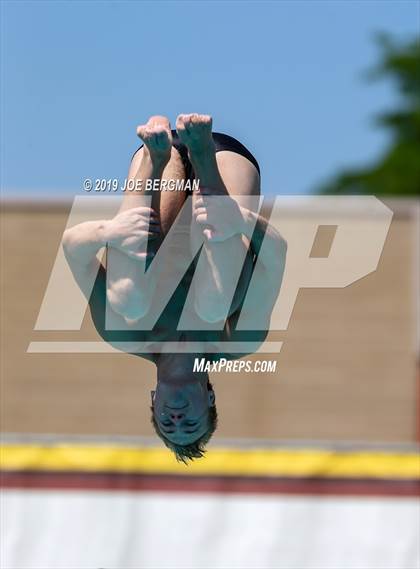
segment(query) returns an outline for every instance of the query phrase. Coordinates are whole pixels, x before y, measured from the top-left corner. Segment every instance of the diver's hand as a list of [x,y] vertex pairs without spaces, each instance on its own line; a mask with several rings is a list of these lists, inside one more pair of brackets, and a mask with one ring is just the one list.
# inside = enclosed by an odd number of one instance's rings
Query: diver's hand
[[203,226],[203,234],[209,242],[221,242],[226,240],[237,234],[241,234],[245,232],[245,210],[231,197],[224,195],[217,195],[211,194],[204,188],[200,188],[194,203],[194,218],[196,223]]
[[119,214],[112,219],[106,222],[104,230],[104,237],[107,244],[119,250],[132,257],[140,259],[144,259],[146,255],[147,244],[148,238],[155,239],[160,237],[161,231],[159,219],[155,211],[151,208],[143,206],[127,210]]

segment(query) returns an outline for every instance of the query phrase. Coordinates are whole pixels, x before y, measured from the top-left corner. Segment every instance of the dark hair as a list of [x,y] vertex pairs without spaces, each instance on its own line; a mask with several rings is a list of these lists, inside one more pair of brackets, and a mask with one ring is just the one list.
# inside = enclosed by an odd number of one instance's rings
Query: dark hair
[[[208,422],[208,427],[205,433],[195,441],[187,445],[182,445],[174,443],[164,436],[160,430],[154,414],[154,407],[152,403],[151,410],[151,421],[157,434],[168,448],[174,452],[177,461],[188,464],[188,460],[192,461],[196,458],[200,458],[204,456],[205,452],[205,446],[213,434],[217,426],[217,410],[214,403],[209,409]],[[207,383],[207,387],[209,391],[213,391],[213,387],[209,380]]]

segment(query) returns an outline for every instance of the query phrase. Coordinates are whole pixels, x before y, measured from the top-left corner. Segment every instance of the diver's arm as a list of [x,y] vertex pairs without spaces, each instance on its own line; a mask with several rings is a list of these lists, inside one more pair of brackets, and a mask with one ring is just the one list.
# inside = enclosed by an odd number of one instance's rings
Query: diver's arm
[[82,223],[70,228],[65,231],[62,240],[62,244],[65,256],[72,273],[79,287],[87,298],[91,293],[92,283],[95,279],[100,267],[100,262],[96,255],[106,244],[106,237],[105,235],[106,221],[102,220],[100,221],[90,221]]
[[98,221],[90,221],[82,223],[66,230],[63,235],[62,244],[67,259],[71,267],[76,265],[82,268],[88,268],[94,261],[99,250],[106,245],[105,229],[107,221],[103,220]]
[[[108,221],[88,221],[66,230],[63,236],[62,242],[65,255],[74,277],[82,292],[88,300],[94,326],[102,339],[120,351],[141,357],[150,361],[154,361],[154,354],[144,353],[138,353],[138,335],[136,329],[131,328],[121,316],[113,311],[109,313],[111,319],[111,329],[106,329],[106,271],[97,257],[97,254],[103,246],[106,246],[111,235]],[[114,229],[111,233],[115,236]]]
[[65,255],[75,278],[83,292],[85,292],[87,284],[91,284],[92,274],[96,274],[99,269],[99,261],[96,256],[99,250],[106,245],[118,249],[134,261],[144,263],[146,258],[147,238],[156,238],[160,233],[160,226],[156,214],[151,208],[140,206],[120,213],[110,220],[90,221],[79,224],[65,231],[62,242]]
[[[238,230],[242,233],[247,236],[251,243],[252,250],[258,254],[258,259],[265,269],[270,269],[271,276],[278,281],[279,272],[271,268],[281,269],[281,276],[284,269],[284,262],[282,267],[280,261],[284,261],[287,249],[287,243],[276,229],[263,217],[259,214],[245,208],[241,207],[242,223]],[[264,247],[261,246],[264,241]]]
[[[268,330],[271,313],[279,292],[285,267],[287,243],[273,226],[262,216],[240,205],[232,198],[207,195],[205,188],[196,200],[194,207],[194,216],[195,222],[203,226],[203,232],[208,242],[222,242],[237,234],[243,235],[250,244],[255,257],[254,268],[241,312],[241,325],[245,324],[245,329],[252,330]],[[236,324],[232,318],[233,330]],[[239,316],[236,311],[235,317]]]
[[278,232],[266,219],[254,212],[241,208],[243,219],[242,233],[250,239],[252,249],[257,255],[250,285],[246,294],[244,308],[241,312],[241,325],[247,324],[248,329],[253,329],[251,324],[257,325],[257,329],[261,330],[263,323],[268,331],[272,311],[279,293],[285,269],[287,247],[287,243]]
[[[251,244],[251,248],[256,256],[250,284],[248,288],[242,308],[231,315],[226,323],[223,341],[223,350],[211,355],[214,362],[222,359],[235,360],[256,352],[266,339],[270,326],[271,314],[279,293],[283,277],[286,259],[287,243],[272,225],[263,217],[251,211],[241,208],[241,218],[236,217],[235,232],[245,235]],[[242,353],[231,353],[224,351],[230,342],[243,343],[244,349]],[[239,321],[241,326],[241,330],[235,330]]]
[[193,214],[196,223],[202,226],[203,233],[208,243],[225,242],[233,236],[240,234],[245,235],[252,243],[254,251],[259,251],[261,244],[265,239],[263,263],[270,263],[273,255],[282,254],[286,243],[279,233],[271,226],[267,220],[257,213],[240,205],[234,198],[225,196],[212,196],[206,188],[200,189],[195,201]]

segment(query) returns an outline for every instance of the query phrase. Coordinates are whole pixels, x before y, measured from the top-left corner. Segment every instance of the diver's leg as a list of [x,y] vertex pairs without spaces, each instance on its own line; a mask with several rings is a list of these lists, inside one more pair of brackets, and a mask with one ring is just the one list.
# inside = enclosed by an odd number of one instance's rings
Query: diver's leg
[[166,234],[179,211],[182,207],[185,200],[185,194],[181,191],[155,191],[147,188],[147,181],[152,182],[156,180],[176,180],[185,178],[185,173],[182,161],[178,151],[172,145],[172,139],[169,120],[165,117],[159,116],[154,116],[144,125],[139,126],[137,130],[138,136],[144,141],[144,146],[138,150],[132,159],[129,170],[127,186],[131,188],[139,188],[125,193],[120,211],[144,205],[143,196],[150,196],[152,200],[152,206],[159,215],[163,233]]
[[[152,206],[159,215],[162,232],[162,236],[166,234],[186,199],[183,191],[155,191],[146,189],[147,180],[159,180],[184,179],[185,174],[182,161],[176,149],[172,147],[171,133],[168,119],[164,117],[152,117],[147,124],[138,128],[138,133],[145,145],[137,152],[133,158],[128,175],[129,187],[138,187],[139,189],[125,192],[120,212],[129,209],[144,205],[144,196],[152,196]],[[145,262],[129,257],[118,250],[109,247],[107,257],[107,298],[113,310],[124,317],[128,323],[137,320],[146,314],[150,306],[155,283],[149,278],[147,289],[138,286],[145,269]],[[149,243],[149,250],[157,247],[159,239]],[[141,187],[135,183],[141,179]]]
[[[200,185],[216,195],[228,195],[249,209],[256,209],[257,198],[260,194],[260,178],[256,167],[246,158],[234,152],[226,151],[216,152],[212,134],[212,120],[208,115],[179,115],[177,122],[177,129],[180,139],[188,148],[196,179],[200,180]],[[196,285],[195,308],[201,318],[210,322],[220,321],[227,313],[231,314],[237,309],[243,298],[252,270],[252,254],[248,252],[232,304],[226,291],[231,291],[236,283],[239,267],[235,267],[235,261],[243,258],[249,244],[243,236],[236,235],[223,242],[206,242],[203,249],[208,261],[204,266],[204,270],[199,271],[195,279]],[[191,234],[192,239],[201,239],[201,228],[193,224]]]

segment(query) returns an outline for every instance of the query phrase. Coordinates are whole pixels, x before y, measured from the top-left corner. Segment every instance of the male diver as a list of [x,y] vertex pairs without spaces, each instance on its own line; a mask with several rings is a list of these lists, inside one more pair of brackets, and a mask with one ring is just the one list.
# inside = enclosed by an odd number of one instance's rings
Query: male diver
[[[125,192],[119,213],[113,219],[81,223],[65,231],[63,238],[64,251],[75,279],[88,300],[94,325],[103,339],[117,346],[123,341],[127,352],[153,361],[157,368],[157,386],[152,395],[152,422],[159,437],[182,462],[203,456],[205,446],[216,428],[217,418],[214,392],[207,373],[193,371],[194,359],[198,357],[236,359],[246,354],[226,351],[226,342],[251,341],[258,347],[266,338],[271,313],[281,285],[286,255],[286,243],[275,229],[260,215],[255,204],[260,194],[260,170],[256,159],[240,142],[230,136],[212,131],[212,118],[206,114],[178,115],[175,132],[165,116],[152,116],[146,124],[138,127],[137,132],[143,143],[132,159],[127,180],[138,189]],[[193,251],[199,251],[151,331],[138,330],[138,324],[147,316],[166,278],[161,272],[146,280],[142,278],[153,262],[165,237],[172,241],[171,261],[178,266],[186,252],[176,248],[175,228],[186,237]],[[178,330],[178,324],[189,290],[194,300],[192,304],[195,318],[219,329]],[[147,190],[147,180],[197,180],[199,188],[196,192]],[[190,341],[201,347],[192,353],[179,351],[170,353],[153,349],[153,345]],[[190,205],[189,223],[174,223],[187,200]],[[240,315],[242,328],[252,329],[252,323],[258,319],[258,329],[251,332],[234,330]],[[143,353],[136,351],[135,345],[140,341],[147,341],[150,349]],[[239,278],[232,267],[236,259],[244,259]],[[103,265],[96,256],[101,247],[106,247],[106,261]],[[198,256],[205,260],[195,272]],[[247,288],[254,272],[253,286]],[[213,200],[213,196],[223,196],[223,200]],[[254,271],[258,257],[258,272]],[[234,296],[228,293],[234,286]]]

